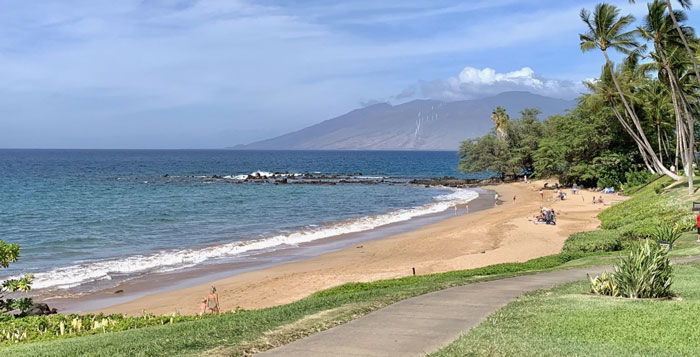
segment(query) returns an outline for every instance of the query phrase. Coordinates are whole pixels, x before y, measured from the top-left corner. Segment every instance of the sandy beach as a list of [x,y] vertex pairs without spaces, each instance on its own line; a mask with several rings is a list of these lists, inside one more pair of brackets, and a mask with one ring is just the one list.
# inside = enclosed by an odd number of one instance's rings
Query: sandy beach
[[[105,313],[141,314],[144,310],[157,314],[179,313],[194,314],[198,312],[198,303],[212,285],[217,286],[223,311],[233,310],[238,306],[248,309],[268,307],[288,303],[302,298],[314,292],[348,282],[364,282],[411,275],[414,267],[418,275],[473,268],[504,262],[519,262],[559,252],[565,240],[571,233],[596,229],[600,225],[596,215],[608,205],[624,200],[624,196],[604,195],[605,205],[593,204],[591,198],[602,194],[585,191],[573,196],[567,189],[567,199],[562,201],[554,197],[554,191],[546,189],[543,201],[538,194],[543,182],[537,181],[530,184],[515,183],[483,187],[498,192],[501,201],[493,208],[451,218],[405,233],[370,242],[303,261],[285,264],[266,269],[246,273],[188,288],[149,295],[129,302],[101,309]],[[542,206],[555,209],[557,213],[557,226],[534,224],[533,218]]]

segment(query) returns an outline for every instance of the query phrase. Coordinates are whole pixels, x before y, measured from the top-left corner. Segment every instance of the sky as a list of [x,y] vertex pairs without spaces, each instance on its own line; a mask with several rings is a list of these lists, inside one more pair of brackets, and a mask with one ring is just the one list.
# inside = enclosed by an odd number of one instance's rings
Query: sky
[[[46,0],[38,1],[0,0],[0,95],[0,148],[220,148],[260,140],[293,131],[374,103],[383,102],[397,104],[416,99],[458,100],[478,98],[510,90],[522,90],[570,100],[584,91],[580,81],[598,76],[603,60],[601,52],[580,53],[578,34],[586,30],[578,15],[581,8],[592,9],[597,0],[480,0],[458,1],[430,0],[337,1],[261,0]],[[625,1],[608,1],[641,19],[646,9],[645,0],[632,5]],[[700,11],[690,11],[690,25],[700,26]]]

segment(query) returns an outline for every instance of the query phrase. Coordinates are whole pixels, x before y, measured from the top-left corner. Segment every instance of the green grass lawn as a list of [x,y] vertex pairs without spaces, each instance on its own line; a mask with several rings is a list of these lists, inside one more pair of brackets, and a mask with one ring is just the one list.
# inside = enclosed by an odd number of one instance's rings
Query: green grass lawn
[[670,301],[638,301],[616,298],[582,295],[590,287],[587,281],[565,284],[552,289],[535,291],[524,295],[492,315],[482,324],[457,340],[449,346],[437,352],[432,356],[554,356],[595,355],[616,356],[649,355],[667,356],[696,355],[700,353],[700,323],[698,319],[700,308],[700,262],[675,266],[673,290],[680,298]]

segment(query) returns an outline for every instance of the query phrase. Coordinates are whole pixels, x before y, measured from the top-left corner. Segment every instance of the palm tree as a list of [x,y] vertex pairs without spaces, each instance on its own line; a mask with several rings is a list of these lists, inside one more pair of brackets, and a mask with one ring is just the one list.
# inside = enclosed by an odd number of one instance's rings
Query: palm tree
[[504,108],[500,106],[494,109],[492,113],[491,118],[494,123],[497,136],[500,140],[505,140],[507,137],[507,127],[509,120],[509,116]]
[[647,80],[645,84],[640,89],[639,94],[644,111],[648,116],[652,123],[657,136],[658,154],[659,159],[663,164],[664,158],[664,152],[669,156],[668,149],[664,150],[667,146],[664,138],[668,138],[668,133],[672,131],[674,127],[673,123],[669,119],[673,117],[673,108],[670,103],[671,101],[669,91],[657,80]]
[[[640,48],[635,39],[636,31],[625,31],[626,27],[633,23],[634,17],[630,15],[619,16],[619,9],[613,5],[604,3],[596,5],[593,15],[586,9],[582,9],[580,14],[581,18],[588,27],[588,32],[580,35],[580,45],[583,52],[589,51],[597,48],[603,52],[606,64],[622,104],[636,131],[633,137],[640,147],[640,153],[644,157],[648,157],[655,171],[660,172],[676,180],[681,178],[665,167],[659,160],[645,134],[640,121],[635,111],[625,96],[618,81],[613,64],[606,51],[610,48],[627,54],[631,54]],[[628,133],[633,132],[628,129]]]
[[[653,173],[658,172],[651,161],[650,154],[644,148],[642,139],[638,136],[631,123],[629,116],[619,102],[619,94],[612,80],[612,72],[609,64],[604,64],[599,80],[585,81],[584,85],[588,88],[591,93],[585,96],[584,101],[593,108],[599,108],[602,106],[607,106],[612,109],[613,113],[624,129],[633,140],[638,147],[639,153],[648,169]],[[625,83],[631,83],[633,80],[625,78],[633,74],[634,70],[630,69],[625,70],[619,69],[616,75],[622,78]],[[626,85],[624,95],[628,97],[632,96],[629,85]]]
[[[684,12],[666,13],[667,4],[661,0],[656,0],[648,5],[648,14],[645,18],[644,26],[640,27],[639,31],[642,37],[653,42],[654,50],[650,55],[655,62],[659,70],[659,78],[664,78],[670,93],[676,119],[677,136],[677,156],[680,152],[686,176],[688,180],[689,193],[693,193],[693,168],[694,142],[692,132],[693,123],[693,119],[688,108],[688,102],[684,99],[683,89],[678,79],[677,71],[685,67],[683,54],[679,49],[684,45],[676,31],[676,24],[671,17],[685,21],[686,18]],[[692,35],[690,29],[684,26],[680,28],[682,33]]]

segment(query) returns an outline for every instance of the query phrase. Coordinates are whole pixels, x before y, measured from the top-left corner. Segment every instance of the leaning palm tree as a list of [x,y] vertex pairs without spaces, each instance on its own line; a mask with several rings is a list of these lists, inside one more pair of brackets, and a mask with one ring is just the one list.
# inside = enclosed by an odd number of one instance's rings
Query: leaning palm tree
[[507,136],[507,127],[509,120],[509,116],[504,108],[499,105],[492,113],[491,118],[494,123],[497,136],[500,140],[505,140]]
[[[652,41],[655,50],[649,54],[658,68],[659,78],[668,85],[676,119],[677,156],[680,153],[688,183],[689,193],[693,194],[693,157],[695,153],[693,135],[694,120],[689,109],[689,104],[685,99],[683,88],[679,81],[679,71],[686,67],[685,52],[681,50],[684,43],[676,31],[676,23],[673,19],[685,21],[685,13],[678,11],[666,13],[667,4],[660,0],[656,0],[647,5],[648,13],[645,17],[644,25],[638,29],[643,38]],[[680,30],[685,35],[692,36],[692,29],[681,25]]]
[[659,80],[647,80],[645,84],[640,87],[639,95],[641,100],[644,111],[650,119],[657,137],[658,155],[660,161],[664,163],[664,152],[668,158],[669,154],[667,149],[668,145],[665,141],[669,133],[672,133],[674,126],[674,122],[670,119],[674,118],[674,113],[669,92],[662,84]]
[[681,178],[668,169],[660,162],[644,132],[642,125],[633,107],[627,99],[616,76],[613,63],[610,59],[607,50],[613,49],[626,54],[631,54],[640,48],[635,39],[636,31],[626,31],[627,27],[633,23],[634,17],[630,15],[619,16],[619,9],[613,5],[604,3],[596,5],[593,15],[586,9],[582,9],[580,14],[581,18],[588,27],[588,33],[580,34],[581,48],[584,52],[595,49],[601,50],[605,57],[606,67],[610,70],[611,77],[624,109],[634,128],[634,136],[631,131],[627,130],[636,142],[639,138],[640,154],[644,157],[648,157],[655,171],[662,173],[676,180]]

